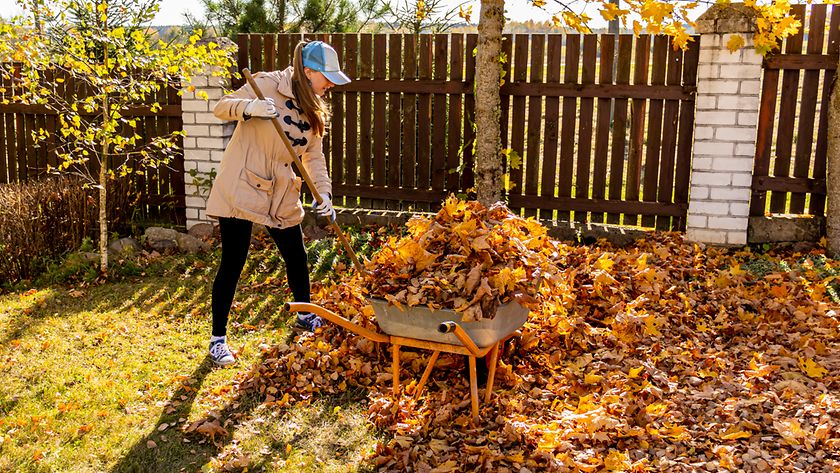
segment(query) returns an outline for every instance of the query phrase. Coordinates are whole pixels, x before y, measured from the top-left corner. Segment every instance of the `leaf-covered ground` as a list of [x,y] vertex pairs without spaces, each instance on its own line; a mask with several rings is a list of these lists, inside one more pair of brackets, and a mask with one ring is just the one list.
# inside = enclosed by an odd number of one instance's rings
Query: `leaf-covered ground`
[[[820,247],[763,252],[718,249],[690,243],[677,234],[657,234],[621,249],[603,242],[584,246],[552,242],[537,225],[510,223],[519,229],[518,251],[508,257],[547,271],[517,345],[501,359],[493,401],[482,405],[479,424],[469,420],[469,393],[461,357],[441,355],[425,394],[415,403],[411,382],[398,397],[391,394],[389,350],[334,326],[264,349],[261,361],[237,377],[227,402],[230,407],[242,395],[260,395],[266,408],[279,410],[350,389],[367,390],[370,422],[390,434],[369,459],[381,470],[430,472],[463,471],[668,471],[784,471],[831,472],[840,470],[840,320],[837,290],[838,262],[826,258]],[[319,287],[312,300],[373,330],[377,326],[365,298],[370,290],[359,276],[349,275],[339,281]],[[217,437],[244,420],[221,408],[184,429]],[[402,380],[419,379],[430,352],[404,351]]]

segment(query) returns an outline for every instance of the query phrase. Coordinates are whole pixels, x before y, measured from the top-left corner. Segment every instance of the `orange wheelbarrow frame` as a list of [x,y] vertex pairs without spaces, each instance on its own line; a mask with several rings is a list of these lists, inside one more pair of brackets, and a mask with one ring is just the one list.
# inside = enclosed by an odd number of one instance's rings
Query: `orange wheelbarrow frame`
[[455,322],[443,322],[437,329],[442,332],[454,334],[463,345],[458,345],[397,336],[374,332],[350,321],[338,314],[316,304],[296,302],[289,302],[284,305],[285,310],[292,312],[311,312],[343,328],[377,343],[388,343],[392,345],[393,394],[398,395],[400,391],[400,348],[404,346],[430,350],[433,352],[417,386],[414,395],[415,399],[419,398],[437,360],[441,352],[468,356],[469,368],[472,419],[476,424],[479,420],[478,413],[479,409],[476,359],[490,355],[484,399],[485,404],[490,402],[501,346],[519,332],[515,330],[488,347],[478,347],[460,325]]

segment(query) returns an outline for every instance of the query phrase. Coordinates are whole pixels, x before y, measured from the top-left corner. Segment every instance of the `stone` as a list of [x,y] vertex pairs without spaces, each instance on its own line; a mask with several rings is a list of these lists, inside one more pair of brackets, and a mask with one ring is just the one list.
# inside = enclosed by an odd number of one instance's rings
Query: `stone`
[[179,233],[176,240],[178,249],[184,253],[195,253],[203,251],[207,251],[210,249],[210,245],[204,241],[188,234]]
[[140,250],[140,244],[133,238],[128,237],[126,238],[121,238],[110,243],[108,249],[109,255],[134,254]]
[[771,217],[749,217],[748,243],[766,243],[818,241],[824,233],[823,230],[825,223],[824,217],[775,215]]
[[169,250],[178,249],[178,244],[177,242],[179,233],[176,230],[158,227],[148,227],[144,234],[147,245],[154,250],[163,253]]
[[311,240],[320,240],[324,238],[328,235],[328,232],[319,226],[318,225],[310,224],[303,227],[303,232],[305,236]]
[[208,240],[212,238],[214,234],[214,228],[213,224],[209,223],[199,223],[194,225],[188,230],[188,234],[196,238],[203,240]]
[[742,3],[731,3],[729,4],[715,4],[709,7],[696,21],[695,33],[704,34],[749,33],[754,32],[756,23],[756,13],[754,9],[746,6]]

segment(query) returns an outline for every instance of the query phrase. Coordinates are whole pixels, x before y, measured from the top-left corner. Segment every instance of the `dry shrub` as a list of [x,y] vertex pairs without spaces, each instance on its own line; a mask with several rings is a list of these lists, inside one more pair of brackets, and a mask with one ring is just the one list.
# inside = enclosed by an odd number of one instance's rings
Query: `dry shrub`
[[0,184],[0,255],[0,281],[7,283],[33,277],[44,268],[47,262],[77,248],[85,236],[91,236],[96,226],[97,210],[95,189],[84,189],[81,182],[76,179],[64,177],[54,177],[42,180],[18,184]]

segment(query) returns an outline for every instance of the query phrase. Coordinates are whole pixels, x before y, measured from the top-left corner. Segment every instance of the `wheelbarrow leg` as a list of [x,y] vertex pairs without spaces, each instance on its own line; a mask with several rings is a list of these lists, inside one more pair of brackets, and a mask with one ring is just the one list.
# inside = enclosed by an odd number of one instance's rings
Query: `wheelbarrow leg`
[[476,357],[471,355],[468,357],[469,361],[470,383],[470,389],[473,422],[478,423],[479,420],[478,415],[478,392],[477,385],[476,362]]
[[490,363],[488,377],[485,388],[485,398],[484,402],[489,403],[492,393],[495,375],[496,370],[498,362],[500,350],[500,343],[502,342],[497,342],[491,350],[490,355]]
[[400,345],[394,343],[392,347],[393,360],[392,364],[393,374],[393,394],[398,396],[400,389],[399,373],[400,371]]
[[416,388],[415,399],[419,399],[423,389],[439,356],[440,352],[436,350],[433,352],[421,378]]

